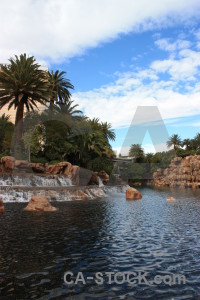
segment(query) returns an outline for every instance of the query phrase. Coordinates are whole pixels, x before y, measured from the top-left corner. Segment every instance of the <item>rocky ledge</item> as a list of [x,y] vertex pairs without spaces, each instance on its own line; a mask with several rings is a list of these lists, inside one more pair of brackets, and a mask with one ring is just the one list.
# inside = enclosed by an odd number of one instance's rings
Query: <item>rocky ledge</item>
[[0,159],[0,174],[27,174],[52,175],[61,175],[65,176],[71,180],[72,184],[77,186],[82,185],[100,185],[99,177],[105,186],[109,180],[109,175],[105,171],[97,172],[93,172],[89,170],[83,169],[76,165],[73,165],[69,162],[61,162],[57,164],[53,165],[46,163],[47,164],[37,163],[32,163],[25,160],[17,160],[11,156],[5,156]]
[[167,186],[174,187],[178,186],[184,188],[188,187],[195,188],[200,188],[200,155],[197,155],[193,156],[188,156],[184,158],[178,157],[174,158],[171,162],[169,166],[169,168],[163,169],[158,169],[153,175],[153,182],[154,186],[159,187]]

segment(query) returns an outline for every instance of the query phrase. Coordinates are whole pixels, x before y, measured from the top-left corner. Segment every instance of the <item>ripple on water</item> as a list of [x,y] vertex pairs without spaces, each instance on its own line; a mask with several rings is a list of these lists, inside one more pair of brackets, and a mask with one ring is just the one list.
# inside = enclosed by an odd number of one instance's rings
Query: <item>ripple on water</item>
[[[169,191],[164,190],[142,189],[143,198],[139,201],[127,202],[122,194],[111,195],[102,200],[66,202],[58,202],[53,204],[59,207],[59,211],[53,214],[33,214],[22,211],[25,204],[21,203],[5,205],[6,213],[0,220],[0,295],[0,299],[121,299],[196,299],[200,293],[200,210],[199,191],[182,190],[174,190],[175,201],[170,203],[166,201]],[[87,281],[86,285],[80,284],[68,286],[64,284],[63,277],[65,272],[70,270],[75,274],[81,270],[85,276],[94,276],[95,272],[148,272],[148,276],[151,280],[156,275],[182,274],[186,276],[186,284],[170,284],[134,285],[126,282],[119,285],[113,283],[109,285],[104,274],[104,283],[100,286],[92,280]]]

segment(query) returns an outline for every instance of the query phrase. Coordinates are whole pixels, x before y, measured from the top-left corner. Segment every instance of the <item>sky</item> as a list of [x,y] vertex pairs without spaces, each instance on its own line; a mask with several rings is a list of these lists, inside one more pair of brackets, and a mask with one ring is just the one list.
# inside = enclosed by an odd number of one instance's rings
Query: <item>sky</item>
[[[165,139],[176,132],[182,138],[193,138],[200,130],[200,72],[200,0],[150,0],[16,0],[0,0],[0,17],[2,25],[0,39],[0,63],[6,63],[8,58],[16,54],[25,53],[35,56],[38,62],[48,66],[50,70],[65,70],[75,89],[72,94],[72,99],[79,104],[81,110],[90,118],[98,118],[103,122],[109,122],[115,130],[116,140],[111,144],[118,153],[123,152],[121,147],[127,152],[129,146],[126,141],[132,144],[137,142],[141,127],[146,127],[147,133],[141,143],[147,153],[166,149]],[[153,141],[151,134],[153,126],[159,138]],[[133,134],[127,138],[130,126],[136,128]],[[143,110],[137,107],[147,107],[148,113]],[[163,126],[167,129],[164,135]]]

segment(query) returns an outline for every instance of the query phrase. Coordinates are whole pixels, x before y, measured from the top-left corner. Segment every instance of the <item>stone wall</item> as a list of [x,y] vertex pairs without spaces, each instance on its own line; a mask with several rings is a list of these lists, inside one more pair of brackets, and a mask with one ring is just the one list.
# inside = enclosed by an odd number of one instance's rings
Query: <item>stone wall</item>
[[153,175],[153,182],[154,186],[158,187],[165,186],[175,187],[177,186],[185,188],[187,187],[198,188],[200,187],[200,155],[196,155],[194,156],[188,156],[184,158],[178,157],[174,158],[167,169],[158,169]]

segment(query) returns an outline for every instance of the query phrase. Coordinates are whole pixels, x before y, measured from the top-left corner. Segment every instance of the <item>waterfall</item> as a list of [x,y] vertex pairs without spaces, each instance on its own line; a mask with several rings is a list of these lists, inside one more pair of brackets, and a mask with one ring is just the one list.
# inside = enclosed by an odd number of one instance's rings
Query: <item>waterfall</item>
[[102,180],[98,175],[99,187],[104,187],[104,185]]
[[0,187],[3,186],[24,186],[35,187],[33,186],[42,187],[55,187],[72,186],[71,178],[70,180],[67,176],[50,175],[46,176],[32,175],[27,176],[19,175],[11,175],[9,176],[3,176],[0,180]]

